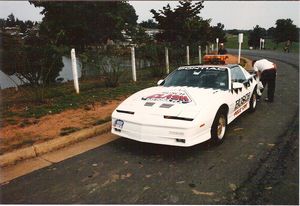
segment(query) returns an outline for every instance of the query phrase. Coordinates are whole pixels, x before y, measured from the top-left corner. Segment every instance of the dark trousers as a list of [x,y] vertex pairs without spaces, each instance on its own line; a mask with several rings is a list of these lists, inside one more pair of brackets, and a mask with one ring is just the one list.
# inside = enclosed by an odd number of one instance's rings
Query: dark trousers
[[267,92],[267,94],[269,101],[273,101],[274,99],[275,88],[276,74],[276,69],[270,69],[263,71],[260,79],[265,89],[266,85],[268,87]]

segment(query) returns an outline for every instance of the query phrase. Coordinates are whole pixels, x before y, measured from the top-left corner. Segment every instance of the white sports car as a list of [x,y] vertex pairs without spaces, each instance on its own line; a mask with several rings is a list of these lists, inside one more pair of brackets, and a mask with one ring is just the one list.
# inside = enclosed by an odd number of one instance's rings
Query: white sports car
[[197,66],[181,66],[170,74],[163,80],[158,81],[158,86],[153,87],[142,90],[132,95],[124,101],[116,108],[112,114],[112,133],[127,138],[142,142],[170,145],[179,146],[191,146],[211,139],[214,143],[218,144],[222,142],[224,138],[227,125],[240,115],[247,110],[254,111],[256,107],[256,103],[257,93],[256,94],[257,81],[255,76],[250,74],[242,67],[238,65],[201,65]]

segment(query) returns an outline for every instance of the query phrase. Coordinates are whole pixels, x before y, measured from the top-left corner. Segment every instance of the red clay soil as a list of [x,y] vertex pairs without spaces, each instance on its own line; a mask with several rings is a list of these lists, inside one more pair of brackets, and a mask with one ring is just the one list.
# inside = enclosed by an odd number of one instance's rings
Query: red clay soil
[[[226,60],[226,64],[237,64],[238,60],[238,57],[228,54],[227,57],[228,55],[228,59]],[[246,62],[246,66],[245,64],[244,68],[249,71],[253,69],[252,68],[251,60],[247,59],[243,57],[240,59],[244,59]]]
[[[80,129],[87,128],[92,126],[99,120],[105,119],[111,115],[112,111],[116,108],[120,101],[109,101],[107,105],[96,104],[89,107],[89,110],[83,108],[77,109],[73,109],[67,110],[58,114],[54,114],[45,116],[39,119],[35,124],[31,124],[23,127],[19,125],[10,125],[0,128],[0,145],[1,153],[7,152],[12,150],[18,148],[30,145],[34,143],[41,142],[51,139],[59,137],[62,129],[65,128],[72,127]],[[28,122],[33,122],[35,119],[28,119],[27,118]]]

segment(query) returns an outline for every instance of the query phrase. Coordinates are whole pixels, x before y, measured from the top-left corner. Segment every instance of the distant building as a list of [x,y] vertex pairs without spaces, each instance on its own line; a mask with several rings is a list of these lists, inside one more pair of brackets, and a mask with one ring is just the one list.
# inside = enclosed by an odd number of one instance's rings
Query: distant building
[[4,32],[5,32],[13,36],[18,36],[20,33],[20,27],[18,26],[14,26],[16,27],[6,27],[4,28]]
[[154,38],[155,35],[159,33],[162,33],[162,30],[160,29],[147,28],[143,28],[145,29],[145,33],[151,37],[152,38]]
[[27,37],[30,34],[36,34],[34,35],[39,36],[39,24],[34,25],[32,28],[27,28],[25,32],[26,33],[22,33],[19,25],[18,25],[14,27],[6,27],[4,28],[4,32],[10,34],[11,36],[15,36],[20,37],[23,39]]

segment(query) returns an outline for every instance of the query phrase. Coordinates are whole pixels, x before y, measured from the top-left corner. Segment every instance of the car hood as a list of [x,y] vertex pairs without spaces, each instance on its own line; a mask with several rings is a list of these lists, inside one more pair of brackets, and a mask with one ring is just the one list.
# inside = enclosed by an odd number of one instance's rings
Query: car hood
[[142,90],[136,93],[128,98],[122,103],[118,106],[117,110],[129,111],[137,113],[156,115],[164,115],[181,117],[194,118],[201,110],[206,108],[216,100],[218,95],[223,90],[207,89],[203,88],[187,87],[168,87],[158,86]]

